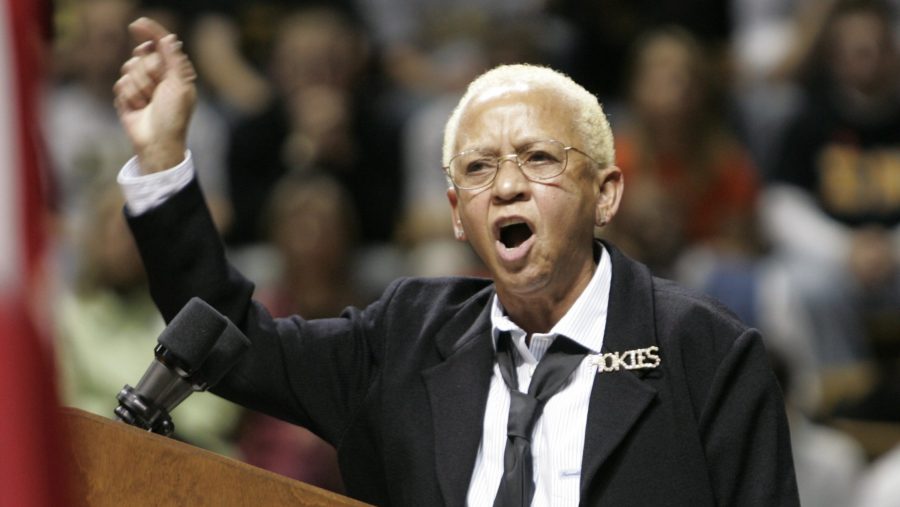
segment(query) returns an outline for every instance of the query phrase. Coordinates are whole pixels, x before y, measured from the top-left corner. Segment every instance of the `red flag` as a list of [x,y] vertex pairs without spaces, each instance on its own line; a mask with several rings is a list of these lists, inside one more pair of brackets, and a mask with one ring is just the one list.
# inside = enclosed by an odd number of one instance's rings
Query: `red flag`
[[45,242],[44,227],[47,211],[42,195],[37,107],[41,67],[46,39],[48,14],[45,3],[33,0],[0,0],[0,479],[0,506],[54,506],[66,504],[58,404],[55,388],[54,362],[49,342],[38,330],[33,319]]

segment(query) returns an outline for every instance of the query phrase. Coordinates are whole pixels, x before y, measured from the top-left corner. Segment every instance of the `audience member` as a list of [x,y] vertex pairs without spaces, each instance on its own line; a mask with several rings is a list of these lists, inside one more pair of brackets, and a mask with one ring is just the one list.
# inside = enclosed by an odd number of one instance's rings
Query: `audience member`
[[[321,318],[336,315],[346,306],[362,303],[351,279],[356,240],[356,219],[350,198],[340,184],[327,175],[306,175],[290,174],[276,184],[267,207],[268,236],[274,246],[281,267],[274,286],[257,288],[257,297],[266,304],[274,316],[302,315],[306,318]],[[238,443],[244,460],[251,464],[315,485],[339,492],[343,489],[334,448],[306,429],[256,412],[248,412],[242,424]]]
[[277,183],[267,204],[266,222],[269,226],[268,237],[278,255],[281,275],[274,286],[262,289],[261,297],[274,314],[281,316],[296,314],[309,318],[321,318],[337,314],[345,307],[352,304],[364,304],[355,288],[352,266],[357,252],[358,225],[352,201],[344,188],[331,175],[319,174],[289,174]]
[[[152,360],[156,341],[165,326],[149,295],[140,257],[127,229],[122,211],[124,201],[116,185],[112,182],[92,188],[85,196],[89,205],[84,226],[78,235],[81,252],[75,288],[63,288],[53,306],[56,336],[58,340],[63,399],[64,403],[111,418],[117,404],[116,395],[125,384],[136,385]],[[196,393],[172,411],[176,437],[219,453],[234,454],[232,438],[240,411],[239,407],[207,393]]]
[[755,199],[758,189],[757,176],[746,152],[729,132],[721,116],[721,107],[716,101],[705,52],[693,37],[679,28],[668,28],[651,32],[644,37],[634,53],[634,66],[628,99],[631,113],[628,121],[619,123],[616,136],[617,159],[629,185],[629,196],[624,202],[619,221],[612,234],[625,249],[648,264],[658,273],[673,275],[676,261],[689,248],[701,245],[716,251],[718,255],[746,255],[754,252],[756,245],[753,232]]
[[790,116],[796,109],[800,94],[795,81],[799,61],[803,60],[821,28],[822,20],[833,0],[730,0],[731,16],[734,27],[731,52],[734,83],[731,89],[741,134],[758,167],[766,174],[770,173],[778,141]]
[[[68,24],[61,24],[56,59],[62,63],[58,65],[56,80],[49,83],[45,104],[44,127],[51,167],[57,192],[57,207],[61,218],[63,258],[63,270],[66,280],[71,280],[76,263],[72,234],[84,226],[79,223],[89,202],[87,189],[112,182],[122,160],[129,156],[131,146],[117,121],[112,89],[122,64],[130,53],[131,43],[126,26],[137,14],[135,3],[129,0],[85,0],[71,3],[59,16],[74,20]],[[198,175],[208,190],[206,196],[220,226],[227,226],[230,213],[225,197],[224,164],[228,138],[227,127],[217,113],[201,98],[191,124],[190,146],[198,158]]]
[[897,273],[900,251],[900,160],[896,154],[900,138],[900,85],[890,12],[884,4],[874,1],[840,1],[826,22],[821,43],[805,89],[806,101],[790,125],[782,144],[781,154],[761,208],[766,229],[783,261],[788,263],[792,286],[811,313],[818,357],[822,366],[844,365],[871,357],[867,322],[885,312],[895,312],[900,304],[900,278]]
[[122,159],[129,157],[130,144],[117,122],[116,112],[114,108],[112,87],[116,80],[122,63],[130,53],[130,41],[126,25],[136,14],[134,3],[124,0],[86,0],[71,5],[65,14],[72,19],[71,24],[60,26],[61,32],[57,38],[57,80],[49,84],[46,100],[45,133],[52,171],[57,189],[57,208],[66,220],[66,227],[75,227],[77,217],[86,204],[86,190],[99,182],[113,180]]
[[569,58],[573,66],[573,77],[584,84],[604,102],[610,103],[626,94],[628,70],[632,63],[630,50],[643,32],[672,24],[684,27],[697,37],[710,52],[711,63],[717,64],[726,47],[731,29],[731,20],[728,15],[728,3],[718,0],[557,0],[547,3],[554,12],[559,12],[576,30],[573,54]]
[[441,72],[440,53],[446,51],[446,44],[461,36],[481,32],[493,32],[508,33],[510,27],[530,34],[510,40],[511,44],[532,40],[538,43],[544,53],[555,56],[554,60],[566,58],[565,54],[571,49],[572,30],[560,17],[551,15],[545,8],[549,2],[545,0],[495,0],[491,2],[472,0],[357,0],[358,9],[383,59],[385,73],[402,94],[414,99],[420,95],[428,96],[444,91],[445,82]]
[[362,79],[368,60],[364,34],[337,11],[318,8],[296,12],[283,19],[279,26],[271,57],[271,75],[276,98],[262,113],[246,119],[236,127],[229,158],[231,196],[235,212],[235,222],[227,241],[232,245],[245,245],[263,240],[260,227],[261,212],[274,183],[287,173],[308,171],[314,168],[327,171],[348,190],[358,211],[361,239],[365,242],[388,241],[392,234],[402,188],[399,178],[399,149],[390,128],[386,127],[372,111],[374,90],[367,87]]

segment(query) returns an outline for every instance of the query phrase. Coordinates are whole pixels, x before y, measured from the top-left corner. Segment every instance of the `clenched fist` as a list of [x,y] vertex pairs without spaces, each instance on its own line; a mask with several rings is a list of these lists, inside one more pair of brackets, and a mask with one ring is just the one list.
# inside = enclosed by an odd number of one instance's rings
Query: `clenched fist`
[[187,126],[196,101],[195,72],[191,63],[183,52],[177,37],[155,21],[148,18],[141,18],[130,24],[129,29],[138,43],[131,58],[122,66],[122,75],[114,86],[116,108],[121,122],[132,144],[144,173],[156,172],[173,167],[183,160],[186,147]]

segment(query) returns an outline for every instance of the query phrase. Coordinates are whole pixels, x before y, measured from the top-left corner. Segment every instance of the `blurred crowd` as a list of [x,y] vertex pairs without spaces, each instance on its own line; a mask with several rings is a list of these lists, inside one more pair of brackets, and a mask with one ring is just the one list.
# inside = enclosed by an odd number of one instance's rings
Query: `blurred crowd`
[[[763,333],[788,401],[801,501],[814,506],[900,506],[900,314],[900,1],[848,0],[390,0],[288,1],[56,0],[55,38],[44,102],[45,139],[53,172],[57,285],[54,317],[66,403],[110,416],[121,385],[139,380],[163,325],[148,294],[140,260],[124,222],[115,175],[132,153],[112,105],[112,87],[132,47],[126,25],[140,15],[150,15],[181,35],[198,72],[200,96],[188,139],[203,190],[233,261],[258,285],[256,295],[275,315],[332,316],[348,305],[366,305],[396,276],[480,275],[485,271],[468,247],[453,238],[440,155],[443,124],[470,80],[495,64],[519,62],[546,64],[565,72],[599,96],[615,130],[617,161],[627,181],[623,209],[602,235],[658,274],[716,296]],[[193,396],[173,413],[178,438],[314,484],[341,491],[334,450],[305,430],[241,409],[205,393]]]

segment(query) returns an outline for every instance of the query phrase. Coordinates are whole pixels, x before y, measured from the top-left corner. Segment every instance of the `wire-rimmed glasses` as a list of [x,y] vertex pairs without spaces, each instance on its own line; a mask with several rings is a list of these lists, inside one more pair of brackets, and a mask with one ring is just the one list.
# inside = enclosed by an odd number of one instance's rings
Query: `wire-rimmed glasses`
[[562,174],[567,167],[568,151],[573,150],[586,156],[596,163],[592,158],[580,149],[550,139],[537,141],[522,146],[516,153],[500,156],[478,149],[463,151],[452,157],[448,165],[444,169],[455,186],[460,189],[472,190],[490,185],[494,180],[502,162],[506,160],[514,160],[524,175],[530,180],[538,182],[546,181]]

